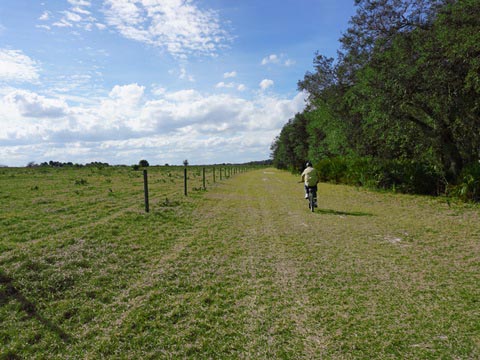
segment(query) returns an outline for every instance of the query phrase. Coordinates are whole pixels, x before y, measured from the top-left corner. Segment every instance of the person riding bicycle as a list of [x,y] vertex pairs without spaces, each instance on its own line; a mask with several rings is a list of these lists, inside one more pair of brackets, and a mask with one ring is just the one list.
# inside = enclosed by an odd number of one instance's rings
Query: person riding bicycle
[[302,172],[301,177],[301,181],[304,182],[306,195],[305,194],[305,199],[308,199],[308,196],[310,189],[314,190],[314,194],[316,194],[317,190],[317,185],[319,181],[319,177],[317,172],[310,161],[307,161],[305,170]]

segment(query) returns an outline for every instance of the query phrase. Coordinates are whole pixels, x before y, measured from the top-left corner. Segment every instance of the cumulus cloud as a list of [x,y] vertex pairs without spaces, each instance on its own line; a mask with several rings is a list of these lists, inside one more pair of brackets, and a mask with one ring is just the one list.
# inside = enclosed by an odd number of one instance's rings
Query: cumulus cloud
[[[298,94],[293,98],[283,98],[262,94],[251,100],[229,94],[209,94],[190,89],[173,92],[162,89],[146,95],[144,87],[137,84],[115,85],[106,97],[88,105],[69,106],[62,98],[45,96],[21,90],[13,90],[0,98],[0,157],[8,160],[20,158],[18,165],[23,165],[32,160],[41,161],[55,160],[80,162],[105,161],[112,163],[137,163],[139,158],[149,155],[149,161],[160,163],[180,161],[187,158],[206,163],[211,159],[218,159],[220,154],[225,154],[225,161],[244,161],[268,157],[270,143],[285,123],[304,107],[305,94]],[[72,152],[65,152],[67,146]]]
[[261,90],[265,90],[274,85],[274,81],[269,79],[263,79],[260,83],[259,85],[261,89]]
[[124,86],[116,85],[109,94],[110,98],[119,100],[134,104],[138,102],[143,95],[145,87],[140,85],[136,84],[122,85]]
[[156,0],[105,0],[105,13],[107,24],[115,29],[124,37],[164,49],[174,56],[184,58],[192,54],[213,55],[229,41],[229,36],[221,27],[218,13],[212,10],[203,10],[197,7],[192,0],[188,1],[172,0],[168,1]]
[[39,78],[39,67],[36,61],[32,59],[19,50],[0,49],[0,80],[18,82],[36,82]]
[[5,102],[15,106],[23,117],[42,118],[58,118],[66,115],[67,111],[67,105],[62,99],[49,99],[31,92],[22,90],[17,90],[5,96]]

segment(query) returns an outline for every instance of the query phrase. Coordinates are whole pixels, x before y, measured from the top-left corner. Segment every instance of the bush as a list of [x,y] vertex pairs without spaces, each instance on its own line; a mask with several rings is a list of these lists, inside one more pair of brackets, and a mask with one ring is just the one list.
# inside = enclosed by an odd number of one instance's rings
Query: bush
[[347,173],[348,167],[346,159],[341,157],[336,157],[332,158],[326,158],[319,161],[316,166],[315,166],[319,174],[320,180],[322,181],[338,183],[347,183]]
[[441,173],[437,171],[435,167],[429,164],[417,162],[410,160],[391,160],[380,163],[379,170],[379,181],[377,187],[385,189],[392,189],[401,192],[406,193],[430,195],[438,195],[440,190],[440,185],[442,182],[442,177]]
[[463,169],[456,184],[448,189],[448,195],[456,197],[464,201],[471,201],[480,202],[480,163],[475,163],[467,166]]
[[410,193],[434,195],[438,195],[442,177],[435,167],[429,164],[416,162],[409,160],[382,160],[365,157],[351,157],[349,158],[338,157],[322,159],[316,166],[322,181],[330,182],[384,189],[389,189],[405,193]]

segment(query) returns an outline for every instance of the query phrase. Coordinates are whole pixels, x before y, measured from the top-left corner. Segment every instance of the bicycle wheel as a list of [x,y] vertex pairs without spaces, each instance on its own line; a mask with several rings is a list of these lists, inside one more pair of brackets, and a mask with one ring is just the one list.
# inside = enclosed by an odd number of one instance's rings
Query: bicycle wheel
[[312,211],[310,212],[314,212],[314,195],[312,190],[310,190],[308,195],[309,203],[309,209]]

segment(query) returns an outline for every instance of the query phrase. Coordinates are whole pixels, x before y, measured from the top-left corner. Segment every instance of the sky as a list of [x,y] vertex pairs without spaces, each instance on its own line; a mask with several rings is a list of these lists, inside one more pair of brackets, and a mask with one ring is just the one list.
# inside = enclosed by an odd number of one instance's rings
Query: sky
[[315,52],[334,57],[340,47],[339,40],[355,10],[352,0],[0,0],[0,165],[24,166],[31,162],[58,161],[84,164],[95,161],[131,165],[145,158],[151,165],[180,164],[186,159],[193,165],[220,163],[239,163],[270,158],[270,146],[285,123],[305,107],[306,95],[297,89],[297,84],[312,67]]

